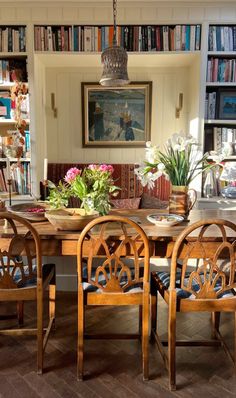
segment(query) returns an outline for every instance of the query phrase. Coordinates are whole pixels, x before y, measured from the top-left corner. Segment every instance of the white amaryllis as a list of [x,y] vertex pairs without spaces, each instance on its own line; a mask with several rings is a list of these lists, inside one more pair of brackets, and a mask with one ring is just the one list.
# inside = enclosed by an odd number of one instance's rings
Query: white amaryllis
[[163,175],[174,185],[181,186],[188,186],[195,177],[204,171],[212,167],[212,164],[208,163],[209,153],[202,155],[199,150],[199,146],[193,136],[183,136],[179,134],[174,134],[167,142],[163,152],[149,141],[146,145],[146,152],[144,165],[137,169],[135,172],[143,185],[148,185],[149,187],[153,187],[154,181]]
[[176,133],[174,133],[170,139],[168,139],[167,143],[167,147],[170,148],[171,148],[175,151],[185,151],[189,146],[190,145],[197,145],[197,141],[191,136],[186,136],[186,137]]
[[153,146],[149,140],[146,144],[146,148],[145,150],[146,152],[145,157],[146,161],[153,164],[157,163],[158,159],[158,150],[159,150],[157,146],[154,145]]

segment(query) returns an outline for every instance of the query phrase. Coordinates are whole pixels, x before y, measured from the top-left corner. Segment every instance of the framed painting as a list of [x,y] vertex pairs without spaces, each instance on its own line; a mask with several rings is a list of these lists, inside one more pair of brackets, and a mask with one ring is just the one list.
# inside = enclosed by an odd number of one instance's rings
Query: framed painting
[[220,90],[219,91],[219,100],[218,117],[219,119],[228,120],[236,119],[236,90],[234,89],[222,89]]
[[123,87],[104,87],[96,83],[82,83],[82,87],[83,143],[83,147],[136,147],[145,146],[146,141],[150,141],[151,106],[152,82],[135,82]]

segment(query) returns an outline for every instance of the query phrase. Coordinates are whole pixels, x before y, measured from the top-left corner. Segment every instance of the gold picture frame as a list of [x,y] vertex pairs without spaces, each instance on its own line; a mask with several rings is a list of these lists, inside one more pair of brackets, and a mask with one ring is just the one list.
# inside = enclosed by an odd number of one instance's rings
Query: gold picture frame
[[81,83],[82,99],[82,108],[83,121],[82,125],[83,131],[83,147],[144,147],[146,142],[150,140],[151,109],[152,89],[152,82],[135,82],[123,87],[104,87],[96,83],[89,83]]

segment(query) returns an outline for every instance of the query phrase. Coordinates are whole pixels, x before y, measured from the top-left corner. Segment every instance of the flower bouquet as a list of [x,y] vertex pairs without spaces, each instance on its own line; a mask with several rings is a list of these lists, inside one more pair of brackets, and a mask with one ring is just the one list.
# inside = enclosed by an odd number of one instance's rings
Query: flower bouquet
[[135,170],[135,171],[143,186],[148,185],[149,188],[153,188],[155,180],[164,175],[166,179],[170,181],[173,186],[189,186],[189,185],[195,177],[212,166],[207,160],[209,156],[208,152],[201,156],[198,148],[198,144],[192,136],[186,137],[176,134],[174,134],[167,142],[163,152],[156,146],[149,142],[146,143],[146,159],[143,165]]
[[[172,195],[170,193],[169,212],[180,214],[186,217],[193,206],[197,198],[197,192],[193,189],[189,190],[189,184],[201,173],[213,167],[216,163],[208,163],[209,156],[208,152],[202,155],[199,150],[197,141],[191,136],[185,137],[181,135],[174,134],[167,142],[164,148],[164,152],[150,142],[146,142],[146,159],[143,165],[136,169],[135,171],[143,186],[154,187],[154,183],[160,176],[164,175],[166,179],[170,181],[172,185]],[[214,157],[214,161],[218,161],[216,154]]]
[[68,170],[64,179],[64,182],[60,181],[57,187],[52,181],[48,181],[49,193],[47,201],[52,209],[57,209],[67,207],[70,197],[75,197],[80,199],[80,208],[84,209],[86,215],[95,210],[101,215],[107,214],[111,208],[110,201],[110,196],[115,196],[120,188],[114,185],[114,181],[112,177],[113,167],[110,165],[103,164],[99,165],[91,164],[83,170],[83,171],[75,167]]

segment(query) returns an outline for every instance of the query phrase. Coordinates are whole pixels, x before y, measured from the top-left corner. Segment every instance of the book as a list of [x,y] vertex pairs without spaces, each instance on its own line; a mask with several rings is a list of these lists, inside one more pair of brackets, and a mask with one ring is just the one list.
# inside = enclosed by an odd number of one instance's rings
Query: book
[[0,118],[10,119],[11,117],[11,99],[9,98],[0,97]]

